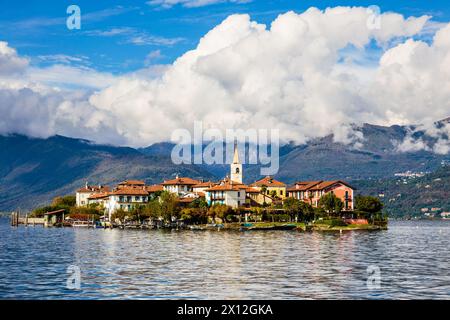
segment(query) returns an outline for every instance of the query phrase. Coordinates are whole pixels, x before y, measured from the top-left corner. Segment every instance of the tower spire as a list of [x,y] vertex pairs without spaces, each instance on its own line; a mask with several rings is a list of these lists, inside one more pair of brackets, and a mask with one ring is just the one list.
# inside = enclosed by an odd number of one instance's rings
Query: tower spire
[[237,143],[237,139],[235,139],[234,144],[234,149],[233,164],[237,164],[241,163],[239,161],[238,146]]
[[234,147],[234,152],[233,161],[230,167],[231,171],[230,180],[236,183],[242,183],[243,179],[242,168],[242,164],[240,163],[239,156],[237,140],[235,138]]

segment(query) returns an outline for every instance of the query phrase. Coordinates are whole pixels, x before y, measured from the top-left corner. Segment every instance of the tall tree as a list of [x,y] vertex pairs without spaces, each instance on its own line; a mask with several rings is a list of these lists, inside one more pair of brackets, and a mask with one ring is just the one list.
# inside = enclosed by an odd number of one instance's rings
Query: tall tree
[[339,215],[343,208],[343,203],[339,198],[338,199],[334,193],[330,192],[322,196],[319,201],[319,206],[321,207],[330,214],[333,215]]

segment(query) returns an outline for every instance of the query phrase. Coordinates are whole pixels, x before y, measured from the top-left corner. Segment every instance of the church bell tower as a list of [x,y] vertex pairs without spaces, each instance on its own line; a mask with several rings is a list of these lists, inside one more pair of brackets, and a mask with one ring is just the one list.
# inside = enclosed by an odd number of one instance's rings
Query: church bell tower
[[230,177],[231,181],[235,182],[242,183],[243,179],[242,178],[242,165],[239,160],[239,155],[238,150],[237,141],[235,141],[234,146],[234,152],[233,161],[230,167],[231,171],[230,173]]

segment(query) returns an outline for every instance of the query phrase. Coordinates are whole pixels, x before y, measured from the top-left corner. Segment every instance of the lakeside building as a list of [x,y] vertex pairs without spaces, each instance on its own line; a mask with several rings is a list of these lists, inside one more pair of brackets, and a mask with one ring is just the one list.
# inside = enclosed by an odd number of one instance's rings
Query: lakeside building
[[193,192],[193,186],[197,185],[202,182],[200,181],[185,177],[178,177],[178,174],[175,179],[165,181],[161,184],[163,187],[165,191],[167,191],[178,194],[179,195],[185,194],[191,192]]
[[309,203],[314,207],[318,207],[319,200],[324,195],[328,193],[332,193],[343,202],[345,211],[350,211],[354,210],[354,188],[347,183],[341,180],[325,181],[319,180],[321,181],[302,181],[296,182],[294,186],[287,189],[288,196]]
[[260,191],[265,190],[265,194],[270,196],[274,195],[279,198],[282,199],[286,197],[286,184],[280,181],[276,180],[271,176],[267,176],[249,185],[252,187]]
[[208,189],[213,187],[219,184],[211,181],[206,181],[208,182],[202,182],[193,186],[192,189],[194,193],[201,194],[205,194],[205,191]]
[[205,198],[209,205],[222,204],[229,206],[233,208],[237,208],[245,205],[246,201],[246,192],[247,186],[237,183],[233,183],[233,181],[223,181],[217,185],[205,190],[206,193]]
[[76,205],[79,206],[84,206],[88,205],[88,199],[92,196],[100,193],[104,193],[109,192],[109,187],[100,185],[98,186],[92,186],[88,185],[88,182],[86,182],[85,186],[81,188],[76,191]]
[[293,187],[287,188],[286,184],[275,179],[271,176],[264,177],[248,185],[243,183],[243,171],[238,152],[237,143],[235,143],[233,160],[230,166],[229,175],[220,181],[216,182],[210,181],[205,182],[187,177],[179,177],[154,185],[146,185],[145,181],[139,180],[126,180],[117,184],[112,190],[107,186],[91,186],[87,184],[76,192],[76,204],[81,207],[96,204],[101,206],[110,219],[112,214],[118,210],[130,211],[134,207],[148,203],[163,191],[171,192],[177,195],[180,205],[187,206],[197,198],[204,198],[209,205],[223,204],[233,208],[262,206],[274,203],[282,204],[283,200],[290,197],[309,203],[316,208],[321,197],[328,193],[334,193],[344,204],[344,210],[349,211],[354,209],[354,188],[342,180],[326,181],[302,181],[295,183]]

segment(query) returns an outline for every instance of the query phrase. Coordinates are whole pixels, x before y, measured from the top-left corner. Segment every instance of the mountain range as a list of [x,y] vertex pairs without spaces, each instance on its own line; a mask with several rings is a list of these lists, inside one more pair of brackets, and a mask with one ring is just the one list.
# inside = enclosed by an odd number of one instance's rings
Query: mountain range
[[[87,181],[91,184],[105,184],[112,185],[124,179],[142,179],[149,183],[159,183],[165,179],[173,178],[177,174],[199,179],[216,179],[224,177],[228,173],[229,165],[174,165],[169,157],[174,145],[167,142],[154,144],[146,148],[134,149],[135,148],[98,145],[86,140],[55,136],[44,139],[15,135],[0,136],[0,211],[12,210],[17,208],[28,209],[47,203],[55,196],[73,193]],[[450,156],[436,154],[428,151],[400,152],[396,149],[395,141],[401,142],[407,136],[409,128],[402,126],[392,126],[388,127],[365,124],[358,129],[365,135],[362,145],[358,148],[333,141],[332,136],[315,139],[304,145],[287,144],[280,148],[280,168],[275,178],[290,184],[298,180],[335,179],[344,179],[354,184],[362,192],[370,189],[366,181],[392,178],[395,173],[408,171],[419,172],[434,171],[441,167],[442,162],[450,160]],[[259,165],[244,165],[244,182],[249,183],[261,177]]]

